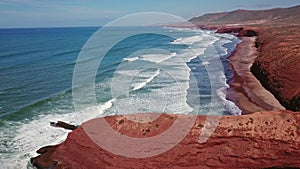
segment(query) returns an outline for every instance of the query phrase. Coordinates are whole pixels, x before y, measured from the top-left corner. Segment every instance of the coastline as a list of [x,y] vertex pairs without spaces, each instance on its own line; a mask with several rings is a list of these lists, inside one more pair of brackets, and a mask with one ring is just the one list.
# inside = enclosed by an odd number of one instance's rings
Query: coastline
[[[256,25],[238,24],[238,25],[222,24],[218,25],[198,25],[199,29],[210,30],[216,30],[216,33],[227,33],[232,34],[244,40],[250,37],[256,37],[256,40],[252,41],[246,48],[245,42],[238,44],[235,50],[228,58],[229,62],[232,56],[240,56],[240,62],[242,63],[235,62],[236,67],[244,66],[245,70],[246,68],[245,64],[248,64],[247,71],[251,78],[250,84],[248,81],[248,76],[243,75],[244,80],[241,80],[241,76],[236,76],[227,82],[229,83],[238,82],[237,85],[247,85],[247,93],[243,88],[232,85],[232,89],[229,89],[227,98],[242,107],[252,106],[242,103],[248,98],[252,103],[259,103],[259,97],[263,96],[260,100],[266,103],[253,106],[259,110],[276,110],[285,109],[296,112],[300,112],[300,81],[299,64],[292,64],[300,62],[299,52],[297,52],[297,47],[300,41],[298,37],[300,25],[287,26],[279,24],[276,28],[269,25]],[[241,99],[237,97],[240,92],[244,92],[243,96],[248,96]],[[253,113],[256,111],[248,111],[244,109],[245,113],[243,114]],[[233,66],[231,66],[233,73],[237,74]],[[261,95],[258,91],[264,92],[266,94]],[[249,54],[249,50],[253,50],[252,53]],[[234,54],[239,50],[239,54]],[[267,96],[271,96],[271,100]]]
[[[215,26],[199,26],[198,28],[214,30],[218,33],[230,33],[239,37],[242,41],[230,55],[228,59],[233,75],[227,82],[231,86],[227,90],[226,98],[232,101],[243,110],[243,116],[224,116],[220,117],[210,116],[214,120],[219,120],[218,125],[206,142],[199,142],[199,135],[211,127],[203,124],[210,119],[204,115],[198,115],[197,119],[183,140],[170,150],[154,156],[145,158],[132,158],[115,154],[92,141],[84,127],[93,124],[90,120],[86,122],[69,134],[66,140],[59,145],[43,147],[36,152],[41,155],[30,159],[31,164],[39,169],[86,168],[122,168],[126,169],[157,168],[191,169],[206,168],[300,168],[300,113],[295,112],[300,110],[300,81],[299,64],[300,60],[299,53],[299,25],[294,25],[295,17],[291,17],[300,7],[294,8],[289,8],[291,15],[289,19],[285,17],[289,10],[278,14],[278,10],[285,9],[274,9],[276,15],[272,15],[263,11],[264,20],[257,20],[258,11],[252,11],[253,17],[249,16],[249,11],[240,10],[218,14],[210,14],[190,20],[220,23]],[[189,118],[189,115],[161,114],[157,119],[149,123],[137,123],[121,115],[100,118],[107,122],[117,132],[130,137],[139,138],[145,138],[158,135],[175,123],[178,117]],[[132,114],[137,120],[147,118],[147,114]],[[114,137],[99,137],[108,142],[113,142]],[[143,152],[152,152],[135,146],[134,151]],[[248,17],[248,22],[242,22],[236,19],[242,17]],[[120,146],[123,140],[112,146],[126,148],[126,146]],[[127,144],[137,146],[131,142]],[[162,148],[166,145],[161,142]],[[110,132],[105,132],[109,136]]]
[[[213,117],[220,120],[216,129],[206,142],[199,143],[199,137],[203,129],[207,116],[198,116],[192,128],[181,142],[171,149],[160,154],[154,156],[142,158],[135,158],[118,155],[104,149],[94,142],[87,134],[84,127],[92,124],[93,120],[83,123],[82,126],[70,133],[65,141],[59,145],[42,147],[37,151],[40,155],[31,159],[31,164],[39,169],[47,169],[80,168],[84,169],[97,168],[108,168],[115,169],[119,168],[128,169],[145,169],[164,168],[187,169],[210,168],[229,168],[233,169],[248,168],[269,168],[300,167],[300,152],[298,149],[300,145],[300,130],[295,124],[300,123],[300,114],[288,111],[270,111],[266,112],[257,112],[252,114],[240,116],[231,116]],[[105,117],[103,118],[112,128],[126,136],[138,138],[142,139],[149,138],[165,131],[171,125],[175,122],[178,117],[183,118],[191,118],[187,115],[174,115],[161,114],[158,118],[151,123],[137,123],[132,121],[121,115]],[[131,116],[137,119],[143,119],[155,114],[147,113],[149,114],[135,114]],[[108,137],[102,139],[108,142],[116,141],[111,139],[108,132]],[[161,142],[162,148],[170,143]],[[138,152],[143,151],[138,148]]]
[[230,63],[230,67],[233,73],[233,77],[228,82],[230,87],[227,91],[226,95],[227,99],[233,101],[243,112],[243,114],[248,114],[256,112],[264,111],[279,110],[285,110],[285,109],[274,96],[274,95],[262,86],[260,82],[252,73],[250,69],[254,62],[258,54],[257,49],[255,46],[256,36],[251,37],[239,37],[243,41],[237,45],[236,48],[227,59],[228,59]]
[[[194,126],[184,140],[177,145],[171,150],[158,156],[142,159],[136,159],[118,156],[98,147],[86,134],[81,126],[80,127],[69,134],[67,139],[59,145],[43,147],[37,151],[40,155],[31,159],[31,164],[39,169],[52,168],[58,169],[67,167],[72,168],[96,168],[100,166],[104,168],[146,168],[177,167],[178,169],[189,168],[193,169],[201,167],[208,168],[239,168],[247,166],[253,168],[283,167],[285,166],[300,167],[299,159],[300,155],[298,151],[300,135],[300,130],[298,124],[300,120],[299,114],[288,111],[281,111],[280,108],[284,109],[270,92],[264,88],[252,73],[250,69],[257,55],[257,49],[255,46],[256,37],[241,37],[242,41],[231,54],[228,58],[234,75],[229,82],[230,87],[227,92],[227,98],[232,101],[245,112],[243,116],[223,116],[216,130],[207,142],[200,144],[196,141],[201,133],[206,116],[198,116]],[[139,138],[154,136],[166,130],[165,125],[171,125],[178,115],[171,115],[161,114],[159,120],[154,123],[144,124],[140,126],[121,116],[115,116],[105,117],[105,120],[116,130],[126,135]],[[137,114],[133,116],[142,118],[143,114]],[[82,126],[87,125],[91,122],[87,121]],[[75,152],[77,157],[72,156]],[[238,158],[239,163],[235,163]],[[251,112],[252,109],[257,112]]]

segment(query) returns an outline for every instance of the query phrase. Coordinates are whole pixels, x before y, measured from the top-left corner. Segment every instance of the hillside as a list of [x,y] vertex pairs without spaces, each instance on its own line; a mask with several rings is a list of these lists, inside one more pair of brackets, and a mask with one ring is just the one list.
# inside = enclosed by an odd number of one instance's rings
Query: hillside
[[231,24],[242,23],[246,24],[269,23],[288,23],[299,22],[300,20],[300,5],[288,8],[277,8],[266,10],[241,10],[241,9],[229,12],[215,13],[208,14],[190,19],[191,22],[198,25],[211,23],[209,24]]

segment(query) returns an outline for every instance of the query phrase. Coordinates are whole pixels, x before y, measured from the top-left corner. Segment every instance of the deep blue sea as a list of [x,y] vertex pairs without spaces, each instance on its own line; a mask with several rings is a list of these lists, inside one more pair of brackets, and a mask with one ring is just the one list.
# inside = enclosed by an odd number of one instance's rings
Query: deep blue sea
[[[99,45],[107,43],[115,34],[132,32],[136,29],[153,29],[170,34],[172,37],[159,34],[146,33],[128,37],[116,43],[107,53],[97,69],[94,86],[98,112],[89,112],[90,106],[89,98],[81,98],[83,109],[79,111],[75,109],[72,94],[73,74],[75,65],[86,61],[77,59],[87,40],[100,28],[94,27],[83,27],[81,28],[38,28],[16,29],[0,29],[0,164],[0,168],[11,168],[18,169],[26,167],[30,157],[36,156],[35,151],[42,146],[59,143],[65,139],[67,131],[49,126],[49,122],[61,120],[78,125],[92,118],[120,114],[144,112],[195,114],[205,114],[212,108],[216,113],[236,115],[242,113],[234,104],[226,99],[225,91],[228,86],[226,82],[231,78],[231,72],[226,58],[239,42],[235,36],[227,34],[216,34],[212,31],[207,31],[196,29],[152,27],[148,28],[120,27],[111,29],[107,36],[100,41]],[[99,57],[95,53],[92,57]],[[85,75],[78,77],[84,79]]]

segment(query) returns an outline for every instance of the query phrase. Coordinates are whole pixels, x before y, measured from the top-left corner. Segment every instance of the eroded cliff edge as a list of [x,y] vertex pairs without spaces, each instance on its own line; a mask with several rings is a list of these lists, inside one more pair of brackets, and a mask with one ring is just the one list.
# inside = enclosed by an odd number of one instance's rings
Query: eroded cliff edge
[[232,33],[239,37],[256,37],[255,47],[257,48],[257,55],[251,67],[251,71],[264,87],[271,92],[282,105],[287,109],[293,111],[300,111],[300,44],[300,24],[289,25],[273,23],[269,24],[252,25],[242,24],[235,26],[231,24],[201,25],[197,25],[203,29],[215,29],[217,33]]
[[[38,151],[41,155],[32,159],[32,163],[39,169],[52,168],[52,169],[73,168],[89,169],[120,168],[134,168],[139,169],[150,168],[148,169],[161,168],[195,169],[202,168],[258,168],[281,167],[300,167],[300,114],[287,111],[272,111],[268,112],[260,112],[248,115],[240,116],[223,116],[220,120],[218,125],[215,131],[207,141],[203,143],[198,142],[200,134],[207,116],[198,116],[193,126],[184,139],[171,150],[155,156],[147,158],[130,158],[119,156],[105,150],[90,139],[83,128],[83,126],[88,125],[91,121],[86,122],[79,128],[70,133],[66,141],[56,146],[43,148]],[[174,115],[161,114],[158,118],[150,123],[137,123],[129,120],[122,116],[105,117],[104,119],[110,124],[113,129],[127,136],[139,138],[144,138],[159,134],[175,122],[178,116]],[[135,117],[140,119],[145,118],[152,114],[136,114]],[[188,118],[188,115],[184,115],[184,118]]]
[[300,43],[300,25],[290,25],[292,26],[268,27],[264,28],[262,32],[259,36],[257,40],[256,45],[259,51],[259,54],[251,68],[251,72],[258,78],[265,88],[271,91],[274,95],[281,103],[285,107],[290,110],[296,111],[300,111]]

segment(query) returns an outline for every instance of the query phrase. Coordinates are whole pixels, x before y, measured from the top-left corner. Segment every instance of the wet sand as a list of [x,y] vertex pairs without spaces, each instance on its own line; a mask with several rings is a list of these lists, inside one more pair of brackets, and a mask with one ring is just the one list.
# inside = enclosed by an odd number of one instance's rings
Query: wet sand
[[232,70],[233,70],[234,74],[232,78],[229,82],[230,87],[227,91],[227,98],[235,103],[243,112],[243,114],[247,114],[261,111],[278,110],[285,110],[285,109],[274,96],[261,85],[261,84],[251,72],[250,69],[257,55],[257,51],[255,45],[256,37],[241,37],[242,42],[237,46],[236,52],[235,50],[228,59],[230,61]]

